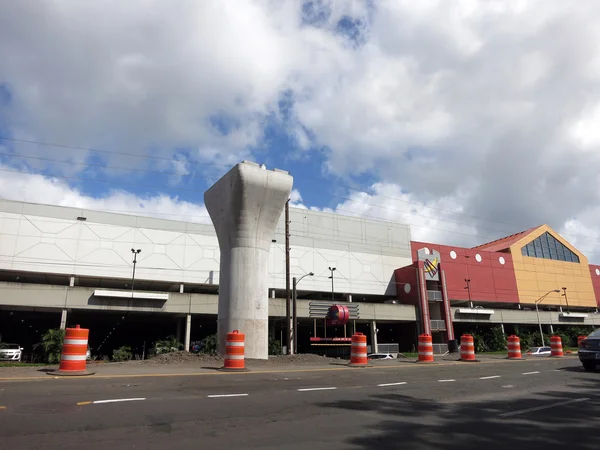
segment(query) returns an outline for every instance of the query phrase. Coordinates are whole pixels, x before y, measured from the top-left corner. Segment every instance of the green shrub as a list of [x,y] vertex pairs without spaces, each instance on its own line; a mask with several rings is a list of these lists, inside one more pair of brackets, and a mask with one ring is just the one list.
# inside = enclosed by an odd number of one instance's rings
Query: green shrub
[[268,347],[268,351],[269,355],[281,355],[282,353],[282,346],[280,341],[275,339],[271,337],[269,340]]
[[113,350],[112,356],[112,360],[116,362],[128,361],[132,359],[133,355],[130,346],[123,346],[121,347]]
[[218,350],[218,342],[217,335],[213,334],[206,337],[201,341],[202,343],[202,348],[201,352],[205,354],[209,354],[212,355],[217,354]]
[[56,364],[60,362],[63,343],[64,342],[65,330],[59,329],[49,329],[42,337],[42,341],[34,346],[37,347],[41,347],[44,353],[45,362],[52,364]]

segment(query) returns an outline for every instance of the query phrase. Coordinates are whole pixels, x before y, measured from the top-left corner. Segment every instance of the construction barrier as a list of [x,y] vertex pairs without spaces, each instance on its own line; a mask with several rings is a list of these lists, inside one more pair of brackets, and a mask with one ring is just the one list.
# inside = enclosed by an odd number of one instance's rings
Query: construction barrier
[[550,340],[551,352],[551,357],[562,357],[564,356],[563,352],[562,343],[561,337],[559,336],[553,335],[555,336],[551,336]]
[[427,334],[421,334],[418,338],[418,362],[434,362],[432,336]]
[[522,359],[522,355],[520,345],[520,339],[517,335],[512,335],[508,337],[508,359]]
[[368,364],[367,351],[367,337],[362,333],[358,332],[352,335],[351,342],[351,355],[350,366],[365,366]]
[[474,339],[472,335],[468,334],[462,334],[461,339],[460,360],[465,361],[476,361],[475,354]]
[[61,354],[61,357],[58,371],[51,373],[57,375],[90,375],[86,370],[89,333],[89,329],[80,328],[79,324],[74,328],[66,328]]
[[237,330],[226,334],[226,350],[224,360],[224,369],[229,370],[245,370],[245,334],[241,333]]
[[581,336],[581,335],[577,337],[577,344],[579,348],[581,346],[581,342],[587,338],[587,336]]

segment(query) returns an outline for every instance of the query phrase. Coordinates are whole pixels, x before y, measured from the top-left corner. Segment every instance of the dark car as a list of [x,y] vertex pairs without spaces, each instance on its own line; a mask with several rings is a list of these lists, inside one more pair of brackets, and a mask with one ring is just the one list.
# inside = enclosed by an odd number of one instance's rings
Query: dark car
[[597,366],[600,366],[600,329],[597,329],[585,338],[580,344],[578,355],[581,362],[585,370],[590,371],[595,370]]

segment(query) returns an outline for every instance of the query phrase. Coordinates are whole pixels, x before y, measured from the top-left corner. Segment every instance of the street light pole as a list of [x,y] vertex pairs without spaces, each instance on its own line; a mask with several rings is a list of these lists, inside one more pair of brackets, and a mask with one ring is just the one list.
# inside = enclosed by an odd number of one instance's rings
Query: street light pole
[[562,287],[563,292],[562,296],[566,297],[565,298],[567,308],[567,312],[570,312],[569,303],[568,305],[567,291],[566,293],[567,287]]
[[470,284],[470,278],[465,278],[466,286],[465,288],[467,289],[468,293],[469,306],[471,309],[472,305],[472,302]]
[[293,277],[292,290],[292,296],[293,310],[292,314],[293,330],[293,345],[291,346],[293,354],[298,354],[297,345],[298,339],[298,335],[297,302],[297,285],[304,277],[309,276],[314,276],[314,272],[310,272],[304,275],[297,280],[296,277]]
[[133,255],[133,270],[131,288],[132,297],[133,299],[134,287],[135,279],[135,275],[137,260],[137,256],[140,252],[141,254],[141,249],[137,249],[137,250],[132,248],[131,251]]
[[331,289],[332,299],[333,303],[335,301],[334,290],[334,271],[337,269],[334,267],[329,267],[330,273],[331,271],[331,276],[329,277],[331,280]]
[[542,343],[542,347],[546,346],[545,345],[543,331],[541,322],[539,314],[538,304],[547,296],[551,293],[560,293],[560,290],[556,289],[557,290],[552,290],[548,292],[541,297],[537,300],[535,301],[535,305],[538,322],[541,337]]

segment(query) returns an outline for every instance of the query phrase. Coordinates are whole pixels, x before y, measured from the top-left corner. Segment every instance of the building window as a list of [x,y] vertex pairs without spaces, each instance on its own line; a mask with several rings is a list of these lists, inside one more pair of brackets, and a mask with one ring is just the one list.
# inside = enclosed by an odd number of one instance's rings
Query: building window
[[522,255],[525,256],[555,260],[579,263],[580,261],[578,256],[559,241],[547,232],[546,232],[522,248]]

